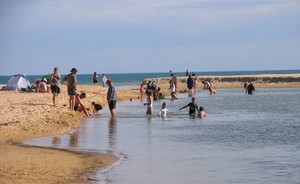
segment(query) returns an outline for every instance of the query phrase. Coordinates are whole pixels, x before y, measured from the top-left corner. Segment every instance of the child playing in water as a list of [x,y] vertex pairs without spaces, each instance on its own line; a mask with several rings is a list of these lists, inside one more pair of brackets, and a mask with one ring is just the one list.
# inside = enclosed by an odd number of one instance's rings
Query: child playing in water
[[166,117],[167,116],[167,112],[169,112],[174,113],[168,109],[167,110],[167,106],[166,102],[163,102],[162,107],[162,108],[159,113],[159,116],[162,117]]
[[204,113],[204,108],[202,105],[199,109],[198,113],[198,117],[201,119],[207,116],[205,112]]
[[98,111],[103,109],[103,107],[99,104],[94,103],[96,102],[92,102],[92,104],[94,107],[93,113],[98,113]]
[[183,107],[179,109],[179,111],[187,107],[189,107],[189,115],[192,116],[196,116],[196,109],[198,112],[198,106],[197,106],[195,97],[193,97],[192,100],[192,102]]

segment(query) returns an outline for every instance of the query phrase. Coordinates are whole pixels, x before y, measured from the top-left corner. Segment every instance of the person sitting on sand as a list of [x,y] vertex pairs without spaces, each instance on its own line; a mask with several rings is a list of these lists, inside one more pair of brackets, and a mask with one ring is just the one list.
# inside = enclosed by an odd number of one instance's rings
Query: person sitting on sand
[[198,105],[196,104],[196,100],[194,96],[192,99],[192,102],[188,104],[185,106],[183,106],[183,107],[179,109],[179,111],[187,107],[189,107],[189,115],[191,116],[195,116],[196,114],[196,110],[199,111],[198,109]]
[[199,109],[198,113],[198,117],[201,119],[207,116],[205,112],[204,113],[204,108],[202,105]]
[[146,98],[147,102],[143,104],[145,105],[143,106],[147,105],[147,109],[146,114],[151,115],[153,110],[153,102],[151,94],[151,91],[150,90],[146,90],[147,100]]
[[254,88],[253,82],[249,82],[251,83],[247,86],[246,90],[246,94],[252,95],[253,93],[254,90],[255,92],[255,86]]
[[39,93],[43,93],[48,92],[47,81],[48,80],[44,78],[42,79],[38,79],[34,81],[33,85],[35,88],[35,92]]
[[167,112],[169,112],[173,113],[173,111],[169,111],[171,110],[167,109],[167,105],[166,102],[163,102],[162,107],[162,108],[159,113],[159,116],[162,117],[166,117],[167,116]]
[[94,105],[93,113],[99,113],[97,112],[103,109],[102,105],[98,104],[94,102],[92,102],[93,107]]
[[87,117],[91,116],[91,113],[89,112],[89,108],[88,110],[81,102],[81,98],[82,99],[86,98],[86,94],[84,93],[79,94],[81,95],[77,94],[75,97],[74,110],[75,111],[81,112],[83,111]]

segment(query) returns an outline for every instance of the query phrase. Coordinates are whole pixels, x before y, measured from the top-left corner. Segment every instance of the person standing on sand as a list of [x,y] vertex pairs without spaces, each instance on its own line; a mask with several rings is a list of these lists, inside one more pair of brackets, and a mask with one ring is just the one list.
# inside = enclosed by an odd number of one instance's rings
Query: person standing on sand
[[109,87],[107,93],[107,102],[109,106],[109,109],[111,113],[111,117],[114,118],[116,117],[116,113],[115,108],[116,110],[117,97],[117,93],[114,85],[113,85],[111,80],[109,78],[106,82],[106,83]]
[[59,73],[58,68],[54,68],[54,73],[50,76],[50,80],[51,90],[53,94],[52,101],[53,101],[53,105],[56,106],[56,102],[58,95],[60,92],[61,80],[60,82],[61,78],[61,77]]
[[96,72],[94,72],[93,77],[93,84],[96,85],[97,85],[98,81],[98,76]]
[[76,90],[77,81],[76,76],[77,70],[76,68],[72,68],[70,72],[71,72],[71,73],[65,76],[63,80],[63,82],[68,88],[69,102],[70,110],[74,111],[75,102]]
[[253,82],[249,82],[251,83],[247,86],[246,90],[246,94],[252,95],[253,93],[254,90],[255,92],[255,86],[254,88]]
[[105,86],[105,85],[108,79],[107,78],[105,74],[103,74],[102,77],[101,81],[102,79],[102,84],[104,88]]

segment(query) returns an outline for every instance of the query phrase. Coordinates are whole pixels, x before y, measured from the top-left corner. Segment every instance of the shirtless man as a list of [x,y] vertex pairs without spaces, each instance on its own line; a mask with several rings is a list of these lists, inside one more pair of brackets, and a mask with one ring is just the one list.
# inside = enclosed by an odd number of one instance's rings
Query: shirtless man
[[86,98],[86,94],[84,93],[79,94],[81,95],[77,94],[75,97],[74,111],[82,112],[83,111],[87,117],[91,116],[91,113],[89,112],[89,108],[88,110],[81,102],[81,98],[82,99]]

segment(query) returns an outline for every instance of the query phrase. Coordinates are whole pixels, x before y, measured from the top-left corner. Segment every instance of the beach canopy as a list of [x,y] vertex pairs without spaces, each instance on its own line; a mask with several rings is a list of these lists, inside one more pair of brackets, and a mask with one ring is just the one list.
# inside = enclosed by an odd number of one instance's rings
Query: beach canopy
[[30,89],[30,83],[26,76],[21,74],[16,74],[18,75],[15,75],[10,79],[5,87],[5,90],[20,90],[24,89],[26,90]]

